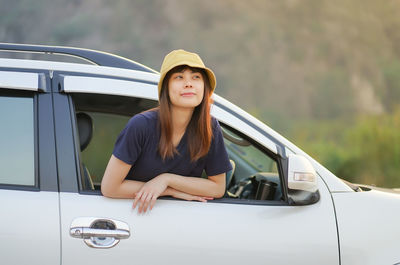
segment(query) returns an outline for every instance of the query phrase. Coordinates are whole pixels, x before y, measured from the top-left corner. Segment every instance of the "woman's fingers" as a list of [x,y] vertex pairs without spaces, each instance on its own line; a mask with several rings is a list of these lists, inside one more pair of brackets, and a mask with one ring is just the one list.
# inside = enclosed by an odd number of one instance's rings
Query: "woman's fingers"
[[192,199],[198,201],[203,202],[207,202],[207,200],[201,197],[196,197]]
[[150,206],[150,210],[152,210],[154,206],[157,199],[157,196],[153,195],[152,199],[151,200]]
[[135,209],[137,205],[138,207],[138,211],[139,213],[148,211],[147,210],[147,209],[151,210],[154,206],[157,199],[159,195],[155,194],[151,192],[141,191],[139,191],[136,195],[135,199],[134,200],[132,208]]
[[136,192],[135,198],[133,203],[132,208],[135,209],[140,199],[143,194],[143,192],[141,189],[137,194]]
[[168,188],[167,183],[164,178],[161,175],[157,177],[144,184],[135,197],[133,204],[133,208],[134,208],[138,205],[139,205],[138,212],[141,213],[142,211],[145,212],[149,209],[151,210],[153,207],[157,198]]
[[145,199],[143,199],[143,212],[146,212],[149,206],[150,201],[154,195],[151,193],[147,194],[147,195]]
[[189,195],[190,197],[184,199],[193,201],[208,202],[206,201],[211,200],[215,199],[211,197],[199,196],[193,195]]
[[144,209],[148,208],[144,206],[146,206],[146,200],[149,195],[149,193],[145,192],[144,192],[139,201],[139,205],[138,212],[141,213],[142,211],[146,211]]
[[194,201],[207,202],[207,200],[212,200],[215,198],[209,197],[199,196],[193,195],[178,191],[175,191],[174,195],[172,195],[176,198],[177,198],[189,201]]

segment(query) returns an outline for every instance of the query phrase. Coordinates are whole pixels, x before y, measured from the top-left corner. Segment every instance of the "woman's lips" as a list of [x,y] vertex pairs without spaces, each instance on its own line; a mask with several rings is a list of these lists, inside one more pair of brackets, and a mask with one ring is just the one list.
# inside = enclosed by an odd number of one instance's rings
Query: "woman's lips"
[[188,92],[186,93],[182,93],[181,96],[186,97],[194,96],[196,94],[193,92]]

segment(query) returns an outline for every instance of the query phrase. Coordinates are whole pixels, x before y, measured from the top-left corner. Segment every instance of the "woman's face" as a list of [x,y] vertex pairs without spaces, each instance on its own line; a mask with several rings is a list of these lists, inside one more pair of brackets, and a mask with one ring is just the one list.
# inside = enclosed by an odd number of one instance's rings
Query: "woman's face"
[[204,94],[204,80],[202,74],[189,68],[185,68],[180,72],[173,73],[170,78],[168,82],[168,91],[170,100],[173,106],[178,107],[190,108],[194,108],[202,102]]

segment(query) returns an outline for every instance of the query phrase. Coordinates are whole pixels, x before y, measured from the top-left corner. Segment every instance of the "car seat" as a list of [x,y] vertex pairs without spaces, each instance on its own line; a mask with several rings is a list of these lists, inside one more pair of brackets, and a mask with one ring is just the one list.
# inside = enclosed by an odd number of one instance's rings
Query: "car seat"
[[231,159],[230,158],[231,167],[232,165],[232,170],[228,171],[226,174],[226,188],[227,190],[230,186],[232,179],[235,169],[235,162]]
[[230,187],[235,170],[236,165],[234,161],[235,160],[230,159],[230,161],[232,168],[230,171],[226,172],[226,185],[224,197],[227,198],[231,197],[228,194],[228,190]]

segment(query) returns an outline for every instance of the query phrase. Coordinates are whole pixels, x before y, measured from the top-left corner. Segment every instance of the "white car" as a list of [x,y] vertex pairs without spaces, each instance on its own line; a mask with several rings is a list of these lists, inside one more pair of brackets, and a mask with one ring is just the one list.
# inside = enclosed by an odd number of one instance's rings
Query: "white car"
[[[334,265],[375,264],[400,264],[400,195],[350,184],[338,178],[300,149],[266,125],[218,95],[213,95],[212,115],[218,119],[222,127],[228,153],[235,170],[227,174],[228,187],[225,197],[205,203],[186,201],[166,197],[158,199],[152,211],[142,214],[132,209],[132,199],[111,199],[102,196],[99,187],[103,171],[111,154],[117,135],[132,115],[157,105],[157,84],[159,77],[157,72],[135,62],[105,53],[77,48],[8,44],[2,43],[0,47],[0,95],[0,251],[0,264],[75,264],[242,264],[330,264]],[[4,51],[35,52],[50,54],[66,54],[92,61],[94,65],[61,62],[3,58]]]

